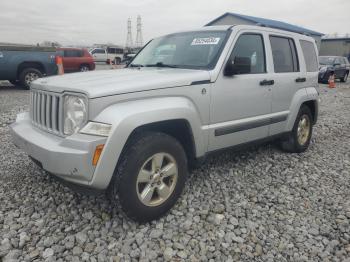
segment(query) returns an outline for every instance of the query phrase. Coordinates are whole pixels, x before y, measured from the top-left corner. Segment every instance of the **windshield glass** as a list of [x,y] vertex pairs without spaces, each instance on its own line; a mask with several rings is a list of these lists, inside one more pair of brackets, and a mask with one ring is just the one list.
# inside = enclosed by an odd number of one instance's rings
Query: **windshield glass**
[[132,67],[171,67],[197,69],[210,69],[214,67],[220,54],[228,33],[228,31],[199,31],[195,32],[177,33],[154,39],[137,55],[129,66]]
[[322,65],[333,65],[334,63],[334,57],[321,57],[323,56],[319,57],[319,63]]

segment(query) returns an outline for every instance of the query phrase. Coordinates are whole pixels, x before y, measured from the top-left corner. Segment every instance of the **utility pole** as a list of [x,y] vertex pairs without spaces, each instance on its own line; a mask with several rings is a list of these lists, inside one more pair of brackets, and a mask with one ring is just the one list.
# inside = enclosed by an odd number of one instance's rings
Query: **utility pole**
[[143,45],[142,28],[141,16],[139,15],[138,14],[137,21],[137,30],[136,43],[136,47],[141,48]]
[[131,27],[131,19],[130,17],[127,21],[127,34],[126,47],[128,48],[132,48],[133,46],[132,34]]

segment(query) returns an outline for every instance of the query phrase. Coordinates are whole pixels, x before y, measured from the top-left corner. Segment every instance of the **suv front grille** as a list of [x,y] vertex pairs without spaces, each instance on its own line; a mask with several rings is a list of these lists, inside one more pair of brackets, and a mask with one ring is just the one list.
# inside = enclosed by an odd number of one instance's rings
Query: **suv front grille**
[[43,130],[63,136],[63,122],[62,117],[63,113],[62,96],[59,94],[38,90],[33,90],[32,88],[30,96],[30,114],[32,122],[35,126]]

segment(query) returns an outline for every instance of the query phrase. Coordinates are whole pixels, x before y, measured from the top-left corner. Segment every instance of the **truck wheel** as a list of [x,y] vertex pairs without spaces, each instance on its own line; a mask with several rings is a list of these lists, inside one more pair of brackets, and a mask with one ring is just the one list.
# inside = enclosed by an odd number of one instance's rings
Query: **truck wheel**
[[348,72],[344,75],[345,76],[340,79],[342,83],[343,82],[347,82],[347,80],[349,73]]
[[89,66],[87,65],[81,65],[79,71],[82,72],[86,72],[90,70]]
[[294,124],[293,129],[286,140],[282,141],[281,145],[283,150],[293,153],[300,153],[305,151],[309,146],[312,134],[312,115],[310,110],[308,106],[303,105],[300,109],[298,115]]
[[42,73],[37,69],[33,68],[25,68],[20,74],[19,81],[21,85],[22,86],[26,89],[30,89],[30,84],[35,80],[42,77]]
[[119,198],[122,209],[129,218],[139,222],[147,222],[160,217],[170,210],[180,196],[185,184],[188,172],[186,155],[182,146],[175,138],[163,133],[147,132],[146,134],[135,136],[130,142],[117,167],[109,189],[109,195],[113,203]]

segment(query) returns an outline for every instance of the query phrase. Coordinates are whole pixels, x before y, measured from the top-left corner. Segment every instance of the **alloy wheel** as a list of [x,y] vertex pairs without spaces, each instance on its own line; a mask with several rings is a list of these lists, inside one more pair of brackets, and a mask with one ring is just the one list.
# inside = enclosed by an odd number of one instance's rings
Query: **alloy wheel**
[[37,73],[33,72],[30,72],[26,74],[25,77],[25,83],[29,86],[31,83],[32,82],[40,77],[39,76]]
[[139,199],[144,205],[153,207],[158,206],[165,202],[169,198],[173,192],[177,182],[178,176],[178,169],[177,164],[174,158],[170,154],[164,153],[157,153],[147,159],[141,168],[138,175],[136,185],[137,194]]
[[304,116],[303,114],[299,121],[298,125],[297,134],[298,142],[300,145],[304,145],[308,141],[310,133],[310,129],[311,123],[309,117],[305,114]]

